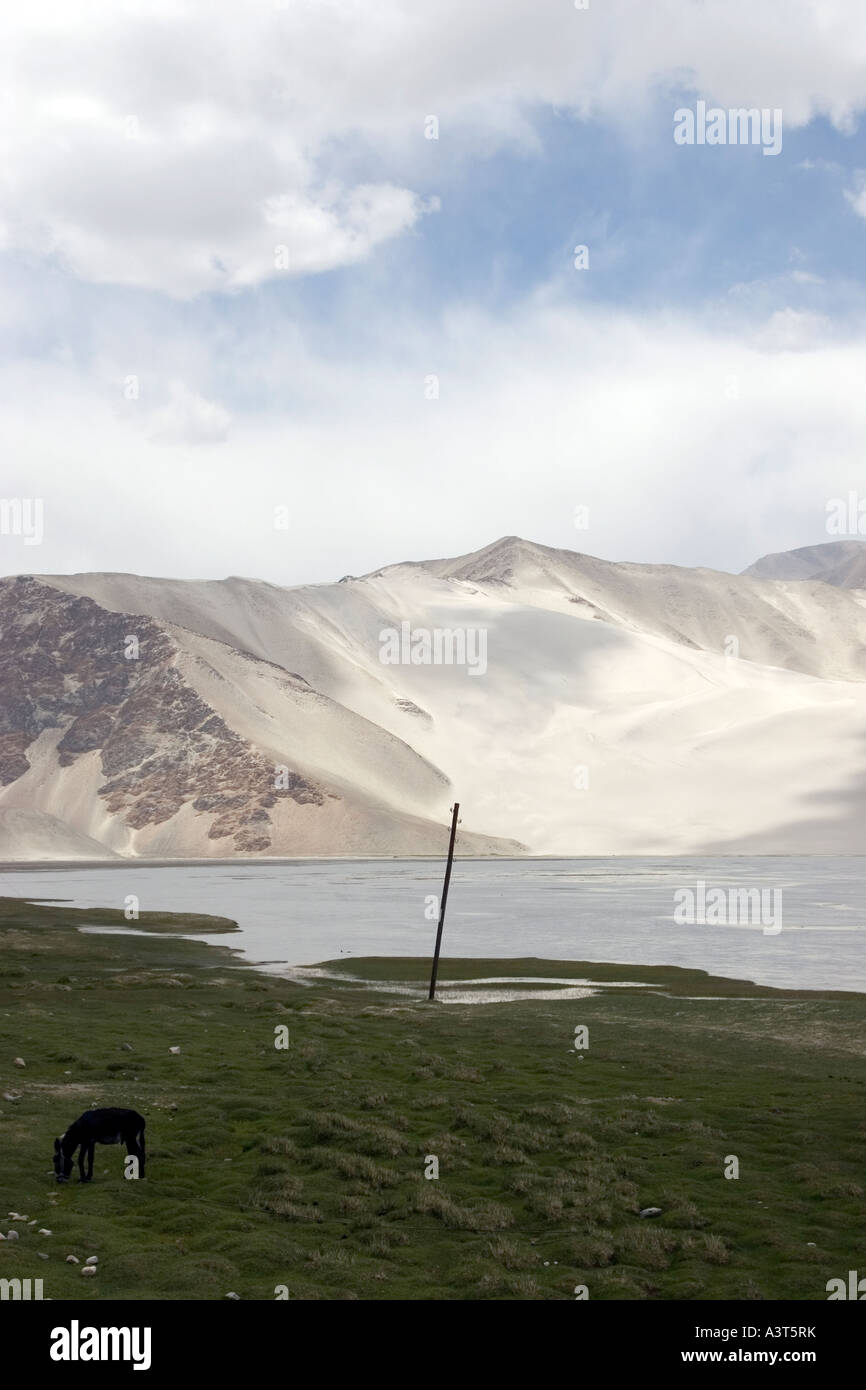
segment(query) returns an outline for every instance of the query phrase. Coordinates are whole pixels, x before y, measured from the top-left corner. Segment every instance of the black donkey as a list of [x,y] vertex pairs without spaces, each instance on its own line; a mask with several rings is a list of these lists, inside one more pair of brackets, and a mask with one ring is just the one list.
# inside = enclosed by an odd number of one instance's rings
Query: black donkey
[[[128,1154],[137,1157],[139,1164],[139,1177],[143,1178],[145,1166],[144,1118],[134,1110],[113,1108],[86,1110],[54,1143],[54,1169],[58,1182],[67,1180],[72,1172],[75,1150],[80,1149],[78,1158],[80,1181],[84,1182],[92,1179],[95,1144],[125,1143]],[[88,1170],[85,1175],[85,1160]]]

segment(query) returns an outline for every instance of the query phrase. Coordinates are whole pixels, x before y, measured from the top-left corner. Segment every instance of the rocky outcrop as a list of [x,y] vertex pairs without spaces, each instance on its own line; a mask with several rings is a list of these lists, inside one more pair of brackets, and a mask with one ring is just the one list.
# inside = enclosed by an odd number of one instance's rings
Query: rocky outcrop
[[30,769],[28,751],[45,730],[61,731],[56,747],[58,767],[69,767],[85,754],[98,753],[104,778],[97,791],[107,811],[135,831],[170,820],[189,802],[196,813],[210,818],[208,839],[227,841],[236,853],[261,853],[271,848],[271,811],[283,797],[301,804],[321,805],[330,794],[297,771],[279,769],[233,729],[187,684],[177,666],[179,650],[165,626],[145,616],[112,613],[90,599],[66,594],[27,576],[2,583],[0,598],[0,785],[9,785]]

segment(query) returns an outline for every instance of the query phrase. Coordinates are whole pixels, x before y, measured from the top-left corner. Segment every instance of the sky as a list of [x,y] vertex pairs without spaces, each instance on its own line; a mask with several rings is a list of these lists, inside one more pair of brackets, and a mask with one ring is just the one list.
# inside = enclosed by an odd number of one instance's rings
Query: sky
[[[828,541],[827,505],[852,492],[866,501],[866,140],[866,9],[859,0],[441,0],[257,0],[182,4],[161,0],[38,0],[0,18],[0,370],[4,447],[0,519],[0,574],[117,569],[187,578],[257,577],[279,584],[327,581],[402,560],[458,555],[510,534],[611,559],[742,569],[763,553]],[[740,107],[766,113],[758,143],[678,143],[679,112],[726,112]],[[39,502],[40,528],[15,520]]]

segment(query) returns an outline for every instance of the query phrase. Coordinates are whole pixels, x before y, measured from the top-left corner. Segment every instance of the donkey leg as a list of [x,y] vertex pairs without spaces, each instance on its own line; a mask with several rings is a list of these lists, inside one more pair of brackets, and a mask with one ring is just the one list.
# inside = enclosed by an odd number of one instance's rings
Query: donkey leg
[[86,1143],[82,1142],[80,1146],[78,1155],[79,1179],[82,1183],[88,1180],[85,1172],[87,1149]]

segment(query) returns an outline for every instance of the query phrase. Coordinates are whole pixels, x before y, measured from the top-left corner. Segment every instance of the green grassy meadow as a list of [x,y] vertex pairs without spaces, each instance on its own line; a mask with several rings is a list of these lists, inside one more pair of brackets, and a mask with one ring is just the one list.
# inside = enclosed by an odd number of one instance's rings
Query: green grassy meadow
[[[174,927],[231,933],[232,924],[214,919],[137,921],[147,934],[83,935],[76,924],[124,919],[2,899],[0,903],[0,1097],[0,1139],[0,1231],[18,1230],[20,1239],[0,1242],[0,1278],[43,1278],[45,1297],[91,1302],[103,1299],[272,1300],[281,1286],[291,1299],[574,1300],[579,1285],[601,1300],[826,1299],[825,1283],[866,1262],[862,1236],[866,1142],[866,996],[777,991],[672,968],[535,961],[442,961],[440,981],[522,974],[584,977],[610,985],[592,998],[471,1005],[433,1003],[335,978],[306,986],[250,970],[229,948],[165,934]],[[56,1185],[51,1168],[52,1139],[90,1106],[132,1106],[147,1116],[148,1168],[144,1181],[124,1181],[122,1149],[97,1146],[93,1183]],[[374,981],[424,981],[427,961],[344,959],[329,966]],[[85,1279],[66,1255],[99,1256],[98,1275]],[[575,1050],[574,1031],[587,1026],[589,1047]],[[438,1158],[439,1179],[425,1179],[428,1155]],[[739,1179],[723,1176],[730,1155],[739,1159]],[[288,1028],[288,1048],[276,1049],[279,1028]],[[663,1208],[656,1219],[637,1216],[648,1205]]]

